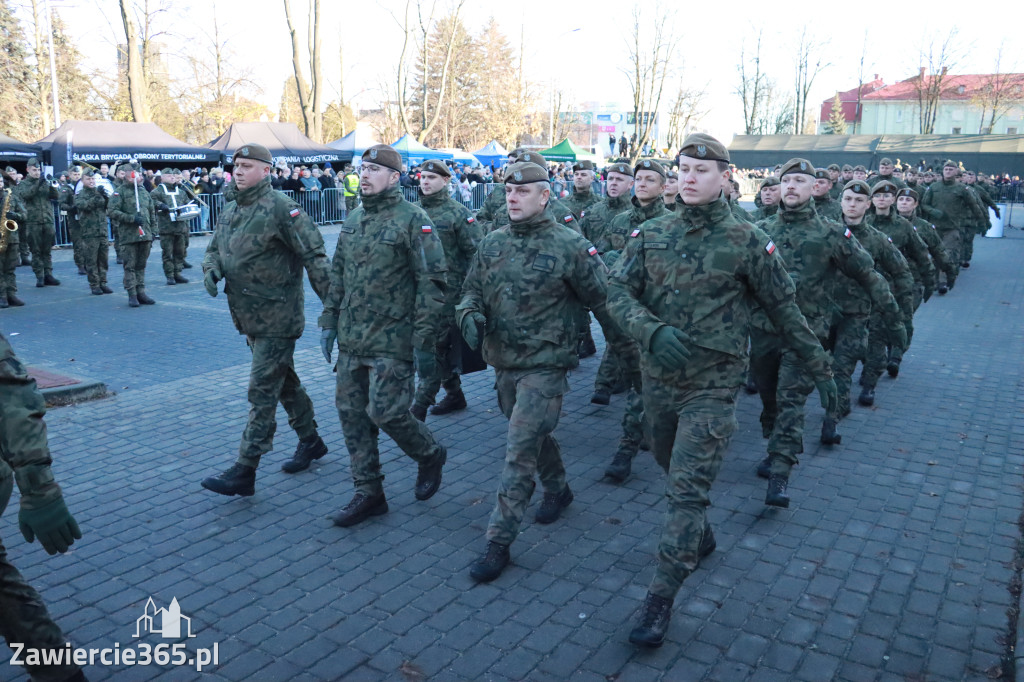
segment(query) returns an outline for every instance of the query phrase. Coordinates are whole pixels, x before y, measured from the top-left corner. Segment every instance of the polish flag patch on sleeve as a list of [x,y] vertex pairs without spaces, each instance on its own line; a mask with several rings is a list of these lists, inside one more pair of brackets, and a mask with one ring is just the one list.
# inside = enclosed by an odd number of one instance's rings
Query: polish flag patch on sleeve
[[913,230],[916,231],[919,229],[915,226],[917,225],[912,225]]
[[773,241],[769,241],[765,248],[767,253],[769,254],[773,254],[776,250],[776,246]]
[[891,237],[888,238],[889,243],[893,243]]
[[428,225],[423,225],[421,229],[423,234],[432,233],[432,226]]
[[571,222],[573,220],[573,216],[570,214],[571,215],[566,215],[564,218],[564,222],[567,223]]
[[598,253],[597,249],[593,246],[588,247],[588,254],[591,256],[596,256]]
[[472,217],[472,216],[467,219],[467,223],[471,223],[475,222],[475,217]]
[[301,209],[297,207],[291,210],[289,214],[292,218],[296,217],[301,213]]
[[848,239],[852,237],[852,233],[850,229],[848,228],[847,228],[844,233],[844,237]]
[[641,232],[639,228],[635,228],[632,232],[630,236],[632,238],[638,237],[639,236]]

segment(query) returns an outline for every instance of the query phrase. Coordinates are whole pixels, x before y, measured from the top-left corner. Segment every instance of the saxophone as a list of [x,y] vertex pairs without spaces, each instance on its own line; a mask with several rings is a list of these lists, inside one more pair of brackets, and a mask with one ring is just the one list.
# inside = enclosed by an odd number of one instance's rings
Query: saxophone
[[8,219],[7,216],[12,189],[4,189],[4,199],[2,207],[0,210],[0,255],[4,254],[8,247],[8,243],[10,234],[17,231],[19,227],[17,222],[12,219]]

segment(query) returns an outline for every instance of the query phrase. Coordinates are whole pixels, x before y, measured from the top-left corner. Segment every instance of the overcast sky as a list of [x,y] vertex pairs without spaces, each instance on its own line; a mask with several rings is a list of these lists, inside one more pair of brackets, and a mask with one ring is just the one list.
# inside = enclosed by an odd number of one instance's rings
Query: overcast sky
[[[866,79],[877,72],[889,83],[912,76],[918,68],[921,45],[931,39],[941,39],[956,25],[963,54],[957,73],[987,73],[993,71],[997,48],[1005,40],[1003,70],[1024,71],[1024,41],[1018,40],[1019,21],[999,21],[999,10],[978,9],[962,2],[938,1],[876,4],[835,1],[811,2],[694,2],[662,3],[659,14],[674,26],[679,42],[675,60],[690,86],[707,87],[707,114],[700,125],[726,141],[742,129],[742,110],[735,94],[740,46],[745,40],[750,50],[759,30],[764,30],[762,54],[767,72],[784,88],[792,89],[796,36],[805,24],[814,38],[826,44],[828,67],[816,77],[811,99],[814,103],[856,86],[862,45],[867,38]],[[629,63],[624,39],[631,24],[632,1],[521,0],[517,3],[468,2],[462,14],[469,31],[480,31],[492,14],[515,47],[524,38],[527,76],[543,91],[553,86],[568,92],[573,101],[630,102],[629,82],[620,69]],[[239,60],[254,67],[256,79],[263,92],[259,99],[276,111],[283,81],[291,74],[291,48],[286,29],[282,0],[175,0],[158,20],[173,53],[202,49],[215,5],[221,27]],[[404,0],[322,0],[323,69],[328,84],[327,99],[336,99],[339,80],[338,51],[345,47],[344,94],[366,105],[378,99],[378,83],[393,80],[403,34],[390,13],[402,14]],[[50,0],[96,67],[114,71],[116,54],[113,46],[123,38],[117,0]],[[294,14],[301,15],[298,30],[304,39],[306,0],[291,0]],[[654,1],[641,3],[648,22],[658,15]],[[438,0],[438,7],[447,7],[451,0]]]

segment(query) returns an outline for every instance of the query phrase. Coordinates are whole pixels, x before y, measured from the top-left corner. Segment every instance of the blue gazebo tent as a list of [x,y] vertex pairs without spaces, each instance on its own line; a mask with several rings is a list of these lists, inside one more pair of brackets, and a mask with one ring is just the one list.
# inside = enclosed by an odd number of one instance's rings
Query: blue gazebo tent
[[474,154],[459,149],[451,148],[442,148],[437,151],[447,152],[452,154],[452,161],[457,163],[474,167],[480,166],[481,163]]
[[401,156],[404,162],[410,166],[418,164],[425,160],[432,159],[446,160],[452,158],[452,153],[431,149],[423,145],[417,141],[411,135],[406,134],[391,145]]
[[327,143],[327,145],[339,151],[342,161],[350,161],[355,158],[361,157],[365,150],[381,142],[374,132],[366,125],[358,124],[354,130],[342,137]]
[[484,147],[474,152],[473,155],[485,165],[492,166],[496,168],[501,166],[507,161],[508,151],[500,144],[496,141],[492,141]]

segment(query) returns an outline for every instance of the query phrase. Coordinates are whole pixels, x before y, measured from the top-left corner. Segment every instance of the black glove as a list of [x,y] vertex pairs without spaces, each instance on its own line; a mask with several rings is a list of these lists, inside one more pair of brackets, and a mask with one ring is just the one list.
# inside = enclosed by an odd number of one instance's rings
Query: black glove
[[135,224],[140,227],[144,224],[144,219],[142,215],[142,214],[137,212],[135,215],[134,220]]
[[170,214],[171,208],[167,204],[162,202],[156,203],[156,208],[157,212],[164,214]]

